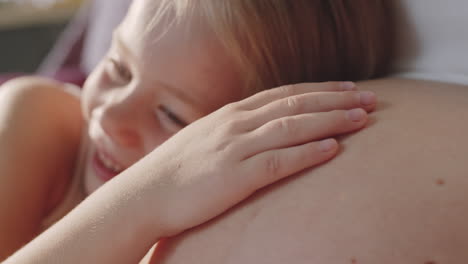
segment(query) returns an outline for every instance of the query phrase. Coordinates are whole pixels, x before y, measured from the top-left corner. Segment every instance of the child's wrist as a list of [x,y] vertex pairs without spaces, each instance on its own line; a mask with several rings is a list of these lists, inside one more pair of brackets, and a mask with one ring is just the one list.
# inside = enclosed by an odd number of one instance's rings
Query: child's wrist
[[[160,223],[160,216],[164,216],[163,207],[158,204],[166,201],[158,188],[158,184],[154,184],[157,172],[147,165],[149,163],[143,160],[139,162],[125,171],[108,184],[113,184],[112,188],[114,193],[114,202],[118,203],[119,210],[123,212],[122,217],[127,218],[132,230],[130,231],[146,240],[156,243],[165,234],[163,226]],[[146,172],[151,169],[150,173],[142,173],[144,169]]]

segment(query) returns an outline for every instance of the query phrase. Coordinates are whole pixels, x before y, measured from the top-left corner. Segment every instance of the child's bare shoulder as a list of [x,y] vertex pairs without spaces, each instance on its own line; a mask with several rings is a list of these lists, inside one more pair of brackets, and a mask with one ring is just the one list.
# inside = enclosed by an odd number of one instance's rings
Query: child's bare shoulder
[[67,131],[74,134],[80,130],[81,122],[81,115],[79,95],[80,91],[78,87],[53,80],[41,77],[28,76],[14,79],[7,82],[0,87],[0,115],[7,115],[11,118],[20,119],[30,122],[31,127],[38,122],[37,118],[49,120],[48,125],[50,129],[58,128],[62,131]]
[[[0,203],[0,216],[1,220],[0,231],[3,239],[0,243],[0,248],[13,248],[23,244],[35,234],[44,216],[56,206],[64,196],[70,181],[75,163],[82,125],[79,98],[65,91],[64,84],[43,78],[33,77],[25,77],[12,80],[0,86],[0,192],[2,196],[8,203]],[[0,259],[4,252],[0,252]]]
[[0,91],[0,95],[2,98],[7,97],[11,100],[25,100],[32,99],[38,103],[38,99],[46,99],[51,100],[60,97],[66,98],[69,97],[79,98],[80,91],[77,87],[46,78],[34,76],[27,76],[14,79],[7,82],[2,85]]

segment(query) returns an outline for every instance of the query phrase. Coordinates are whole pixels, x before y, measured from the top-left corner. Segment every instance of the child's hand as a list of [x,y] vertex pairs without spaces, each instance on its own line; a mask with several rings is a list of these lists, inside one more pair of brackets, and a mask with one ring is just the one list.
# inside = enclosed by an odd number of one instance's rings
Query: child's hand
[[[230,104],[188,126],[170,139],[145,158],[143,162],[156,168],[158,177],[151,176],[146,178],[144,190],[152,193],[151,203],[155,204],[158,214],[150,217],[153,224],[158,224],[159,235],[170,236],[202,223],[218,215],[247,197],[260,188],[305,169],[327,161],[336,155],[338,148],[336,140],[329,138],[336,135],[355,131],[363,127],[367,121],[367,111],[373,110],[376,104],[375,95],[369,92],[359,92],[341,83],[320,83],[291,85],[262,92],[239,102]],[[146,214],[152,214],[146,205]]]

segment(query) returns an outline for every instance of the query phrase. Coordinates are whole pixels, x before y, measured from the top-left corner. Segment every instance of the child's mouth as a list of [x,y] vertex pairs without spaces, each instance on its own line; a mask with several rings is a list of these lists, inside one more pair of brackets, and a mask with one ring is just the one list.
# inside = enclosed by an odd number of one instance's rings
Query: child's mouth
[[108,181],[119,174],[119,173],[123,171],[124,169],[123,167],[117,164],[109,157],[104,153],[98,150],[97,149],[93,156],[92,160],[92,164],[95,171],[98,177],[102,180],[106,182]]

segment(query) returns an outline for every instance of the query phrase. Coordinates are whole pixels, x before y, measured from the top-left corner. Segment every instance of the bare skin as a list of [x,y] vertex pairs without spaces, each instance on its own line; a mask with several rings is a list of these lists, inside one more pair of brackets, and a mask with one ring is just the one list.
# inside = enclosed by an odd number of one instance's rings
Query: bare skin
[[38,234],[40,222],[60,201],[65,191],[75,164],[75,159],[80,137],[81,123],[79,100],[74,96],[63,91],[63,85],[55,82],[37,78],[21,78],[7,83],[0,88],[0,192],[3,196],[0,200],[0,214],[1,218],[0,233],[0,260],[4,259],[28,241]]
[[467,171],[468,143],[466,136],[468,129],[468,90],[466,86],[406,80],[379,80],[358,84],[361,88],[375,91],[380,97],[379,109],[369,118],[379,121],[371,124],[361,132],[343,139],[343,152],[333,161],[322,166],[305,172],[301,176],[284,181],[267,188],[216,219],[183,234],[160,243],[153,256],[152,263],[176,264],[183,263],[319,263],[323,264],[346,263],[380,263],[385,264],[402,263],[465,263],[468,258],[468,228],[468,200],[465,195],[468,185]]
[[[337,135],[359,130],[368,122],[366,110],[354,107],[363,105],[368,112],[375,108],[375,99],[361,101],[366,93],[355,91],[354,86],[332,83],[327,83],[291,85],[262,92],[240,101],[228,105],[193,123],[91,195],[61,220],[13,255],[4,263],[137,263],[160,238],[172,236],[209,220],[249,196],[257,189],[309,167],[329,160],[336,154],[338,147],[336,140],[321,140],[329,135]],[[51,180],[50,174],[33,174],[34,178]],[[45,199],[30,202],[43,208]],[[35,88],[27,91],[50,91],[47,87],[41,89],[31,84]],[[13,109],[28,109],[27,105],[19,105]],[[29,185],[25,180],[16,184]],[[45,181],[53,188],[53,181]],[[12,197],[19,200],[25,197]],[[31,98],[27,92],[24,97]],[[46,165],[55,168],[54,164]]]
[[384,80],[358,84],[361,88],[376,91],[381,99],[380,108],[370,117],[380,122],[371,123],[368,128],[359,133],[343,139],[344,151],[332,162],[308,172],[304,175],[281,183],[263,191],[221,217],[174,239],[163,241],[153,257],[153,263],[185,263],[189,258],[192,262],[209,263],[311,263],[439,263],[463,263],[467,258],[468,234],[464,226],[467,219],[468,202],[464,194],[467,185],[465,164],[467,144],[464,139],[467,129],[466,107],[468,98],[466,87],[445,84],[402,80]]

